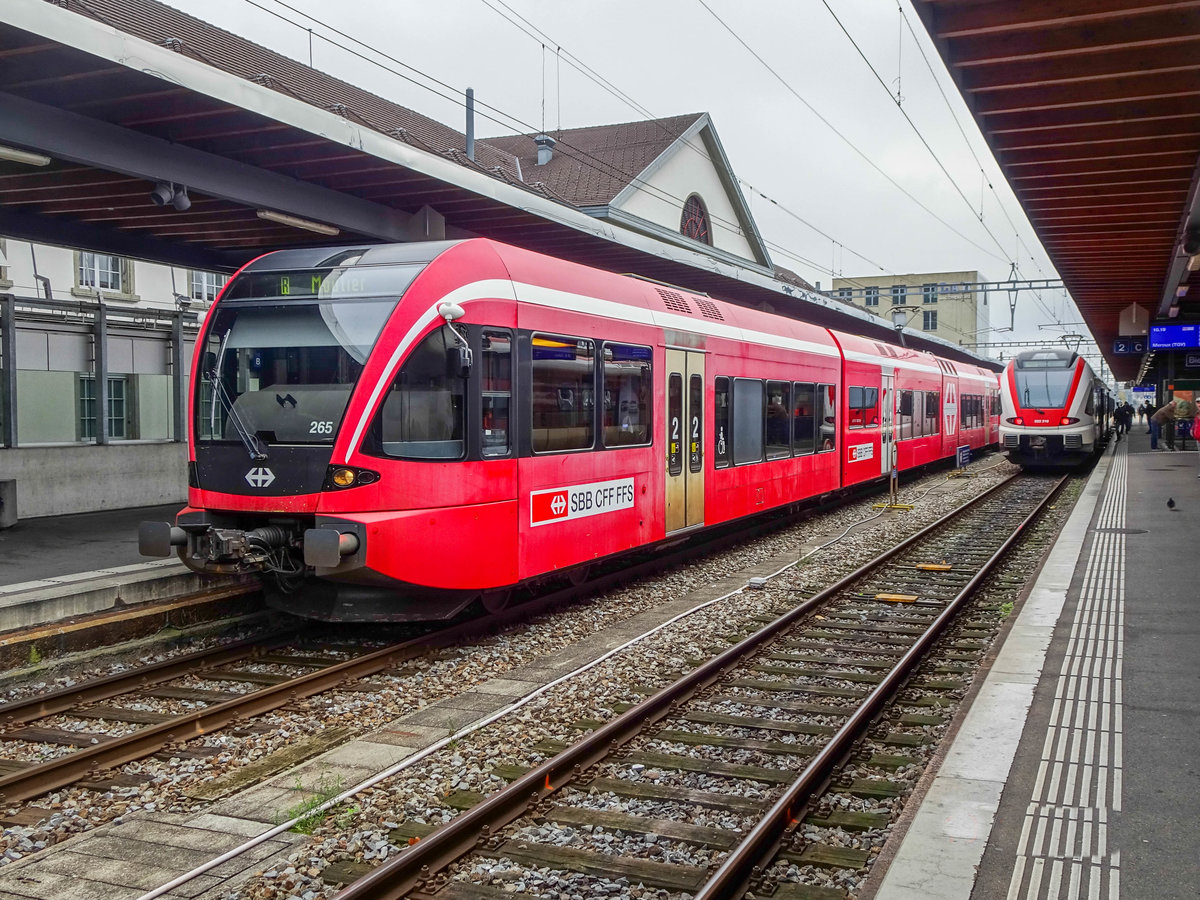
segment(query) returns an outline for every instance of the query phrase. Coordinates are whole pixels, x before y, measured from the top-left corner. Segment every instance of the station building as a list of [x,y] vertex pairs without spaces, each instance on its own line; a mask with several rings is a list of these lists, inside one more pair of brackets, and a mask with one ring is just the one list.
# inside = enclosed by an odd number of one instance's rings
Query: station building
[[987,292],[978,287],[986,281],[977,270],[896,275],[843,277],[832,280],[833,294],[836,298],[891,321],[892,308],[906,307],[906,325],[954,344],[975,344],[978,334],[988,329],[990,312]]

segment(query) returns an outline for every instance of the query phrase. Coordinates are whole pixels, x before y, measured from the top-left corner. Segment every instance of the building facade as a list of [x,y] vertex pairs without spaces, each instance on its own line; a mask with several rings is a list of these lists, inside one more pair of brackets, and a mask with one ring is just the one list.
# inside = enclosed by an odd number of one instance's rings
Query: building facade
[[120,257],[0,238],[0,479],[17,482],[18,512],[21,518],[180,501],[186,492],[181,473],[186,470],[186,401],[191,350],[200,317],[226,279],[218,274],[145,263]]
[[905,306],[905,325],[959,345],[973,345],[980,340],[979,335],[989,328],[990,308],[987,293],[976,287],[986,281],[978,271],[947,272],[837,278],[833,280],[832,296],[892,322],[892,309]]

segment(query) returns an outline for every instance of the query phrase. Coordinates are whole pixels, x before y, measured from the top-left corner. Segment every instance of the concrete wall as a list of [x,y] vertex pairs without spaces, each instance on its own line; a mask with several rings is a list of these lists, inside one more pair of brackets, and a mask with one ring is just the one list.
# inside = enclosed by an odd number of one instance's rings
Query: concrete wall
[[0,479],[16,479],[18,516],[24,518],[182,502],[186,501],[187,444],[162,442],[121,442],[113,445],[81,445],[70,447],[23,447],[0,449]]

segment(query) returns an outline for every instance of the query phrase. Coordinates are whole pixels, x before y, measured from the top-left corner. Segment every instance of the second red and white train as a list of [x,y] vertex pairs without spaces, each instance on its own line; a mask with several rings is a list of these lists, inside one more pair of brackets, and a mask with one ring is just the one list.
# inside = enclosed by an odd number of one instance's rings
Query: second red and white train
[[1053,467],[1083,463],[1100,451],[1111,422],[1115,398],[1083,357],[1068,349],[1040,349],[1021,352],[1010,361],[1001,377],[1001,442],[1010,459],[1026,467]]
[[463,242],[284,251],[258,258],[232,279],[210,311],[194,359],[189,504],[172,523],[146,523],[141,538],[143,553],[166,556],[173,548],[197,572],[270,572],[288,589],[272,602],[299,614],[334,620],[403,620],[449,617],[480,597],[493,609],[517,588],[550,576],[582,574],[591,563],[869,481],[998,442],[1000,385],[994,371],[476,238]]

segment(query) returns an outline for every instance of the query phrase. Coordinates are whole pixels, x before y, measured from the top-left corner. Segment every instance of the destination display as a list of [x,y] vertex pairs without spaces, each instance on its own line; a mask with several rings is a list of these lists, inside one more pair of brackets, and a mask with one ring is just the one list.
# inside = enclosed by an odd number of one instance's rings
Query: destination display
[[1163,349],[1200,349],[1200,324],[1152,324],[1150,328],[1150,349],[1154,350]]

